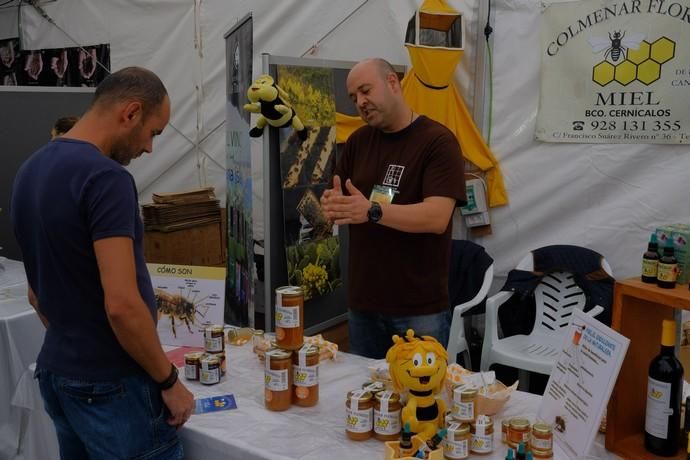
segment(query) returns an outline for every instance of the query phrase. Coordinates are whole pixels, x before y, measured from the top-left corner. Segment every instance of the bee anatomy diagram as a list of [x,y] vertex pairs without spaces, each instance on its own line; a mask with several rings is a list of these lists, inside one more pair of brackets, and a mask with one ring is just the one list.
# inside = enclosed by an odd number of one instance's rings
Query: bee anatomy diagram
[[588,37],[587,40],[594,53],[600,53],[605,50],[604,59],[609,59],[614,64],[626,59],[628,49],[638,50],[642,41],[647,37],[642,33],[631,32],[626,35],[626,31],[617,30],[608,33],[608,39],[604,37]]
[[196,300],[196,293],[191,299],[181,294],[172,294],[160,289],[155,289],[155,298],[158,314],[159,321],[163,315],[167,315],[170,319],[171,329],[174,337],[177,338],[176,321],[180,324],[184,323],[191,334],[193,334],[191,326],[195,324],[197,316],[203,319],[208,311],[209,307],[202,307],[198,306],[209,296]]

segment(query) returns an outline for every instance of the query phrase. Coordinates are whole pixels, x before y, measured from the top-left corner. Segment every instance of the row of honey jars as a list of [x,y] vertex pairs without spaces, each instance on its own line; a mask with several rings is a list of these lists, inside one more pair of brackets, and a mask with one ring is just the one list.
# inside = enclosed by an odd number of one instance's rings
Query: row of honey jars
[[[357,441],[365,440],[373,437],[382,441],[393,441],[398,439],[401,431],[401,407],[400,396],[396,393],[389,391],[370,391],[365,388],[348,392],[346,402],[346,434],[348,438]],[[372,387],[365,384],[368,389]]]
[[547,424],[541,423],[530,424],[529,420],[524,418],[503,419],[502,426],[502,441],[512,448],[516,449],[519,443],[523,443],[531,449],[535,453],[535,457],[542,458],[551,458],[553,449],[553,435],[551,427]]
[[214,353],[192,352],[184,355],[185,364],[184,371],[186,380],[198,380],[200,383],[208,385],[219,383],[226,372],[225,353]]
[[298,286],[284,286],[275,289],[275,326],[276,345],[280,348],[287,350],[295,350],[303,346],[304,322],[304,297],[302,288]]
[[309,407],[317,404],[319,396],[319,379],[318,374],[319,356],[319,349],[316,345],[305,344],[301,349],[293,351],[276,348],[266,351],[265,366],[265,405],[269,410],[278,411],[286,410],[293,404],[304,407]]

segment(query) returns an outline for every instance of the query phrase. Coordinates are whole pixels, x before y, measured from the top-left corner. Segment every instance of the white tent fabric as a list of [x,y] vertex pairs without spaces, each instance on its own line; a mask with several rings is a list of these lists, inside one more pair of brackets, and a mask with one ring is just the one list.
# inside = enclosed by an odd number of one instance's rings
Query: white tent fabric
[[[50,24],[30,6],[23,6],[21,30],[24,48],[35,49],[103,43],[111,44],[111,65],[114,70],[130,65],[144,65],[159,74],[168,88],[173,105],[171,125],[155,143],[153,154],[130,165],[139,188],[141,202],[148,202],[153,191],[173,191],[205,185],[214,186],[220,198],[225,194],[225,32],[251,11],[254,23],[254,75],[261,73],[261,54],[354,61],[378,55],[396,64],[409,64],[403,41],[406,24],[422,0],[192,0],[59,0],[42,4],[56,25]],[[650,232],[661,223],[690,222],[690,203],[682,198],[688,147],[675,146],[633,145],[548,144],[536,142],[534,133],[539,94],[539,22],[544,0],[492,0],[493,44],[493,126],[491,146],[501,164],[511,204],[491,211],[493,235],[477,239],[496,260],[495,290],[526,251],[552,243],[585,245],[605,255],[617,277],[639,275],[640,258]],[[474,101],[476,37],[487,19],[477,17],[481,0],[451,0],[447,3],[466,14],[466,53],[455,75],[470,110]],[[252,141],[253,162],[255,239],[263,235],[261,140]],[[0,38],[6,35],[16,16],[16,11],[0,10]],[[464,236],[460,217],[455,218],[454,236]]]

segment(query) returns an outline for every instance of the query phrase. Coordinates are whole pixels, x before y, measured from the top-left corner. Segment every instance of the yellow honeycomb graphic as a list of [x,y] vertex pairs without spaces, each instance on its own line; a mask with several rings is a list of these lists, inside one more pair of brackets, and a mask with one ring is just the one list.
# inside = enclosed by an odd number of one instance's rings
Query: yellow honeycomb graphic
[[606,86],[613,81],[625,86],[634,81],[649,85],[661,78],[661,66],[675,57],[675,42],[663,36],[652,43],[645,40],[641,41],[638,50],[628,49],[625,55],[625,60],[619,62],[615,65],[607,60],[597,63],[593,68],[592,80],[602,86]]
[[660,78],[661,68],[661,64],[650,59],[640,64],[637,68],[637,80],[647,85],[652,83]]
[[630,83],[636,79],[637,75],[637,66],[633,63],[627,60],[626,60],[615,66],[615,75],[614,79],[622,85],[626,85]]

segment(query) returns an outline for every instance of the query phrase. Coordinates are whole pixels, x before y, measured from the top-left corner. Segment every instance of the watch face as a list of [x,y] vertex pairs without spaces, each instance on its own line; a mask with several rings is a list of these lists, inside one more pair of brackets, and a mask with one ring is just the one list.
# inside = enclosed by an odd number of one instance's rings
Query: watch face
[[372,204],[369,210],[368,211],[368,218],[370,222],[375,223],[379,221],[381,219],[382,215],[382,210],[378,202],[372,202]]

